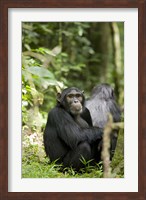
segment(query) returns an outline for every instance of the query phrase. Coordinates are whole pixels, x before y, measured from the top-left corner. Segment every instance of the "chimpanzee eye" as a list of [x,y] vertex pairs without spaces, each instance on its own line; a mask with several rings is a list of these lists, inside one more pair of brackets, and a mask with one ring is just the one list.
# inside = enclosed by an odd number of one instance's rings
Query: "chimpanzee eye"
[[76,98],[78,98],[82,97],[81,94],[76,94]]
[[73,98],[75,96],[72,94],[70,94],[66,97]]

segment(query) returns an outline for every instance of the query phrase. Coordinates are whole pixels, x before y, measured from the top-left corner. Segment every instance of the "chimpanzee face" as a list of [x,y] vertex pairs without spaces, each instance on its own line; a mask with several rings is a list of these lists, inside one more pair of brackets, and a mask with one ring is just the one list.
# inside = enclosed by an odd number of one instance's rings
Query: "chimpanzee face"
[[75,116],[76,115],[78,115],[82,113],[84,102],[85,100],[83,92],[84,94],[84,92],[79,89],[75,87],[69,87],[71,88],[67,88],[62,91],[62,93],[58,93],[57,96],[57,105],[62,107],[69,113]]
[[69,109],[71,113],[71,114],[76,115],[81,114],[82,112],[82,104],[83,100],[82,93],[79,92],[75,90],[71,90],[66,96],[66,101],[68,105]]

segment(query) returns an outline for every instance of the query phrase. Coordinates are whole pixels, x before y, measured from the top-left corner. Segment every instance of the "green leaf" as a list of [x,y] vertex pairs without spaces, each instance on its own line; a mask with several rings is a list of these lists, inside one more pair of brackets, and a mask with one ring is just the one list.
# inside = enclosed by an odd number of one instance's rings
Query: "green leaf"
[[27,68],[27,71],[31,73],[32,74],[36,75],[40,77],[47,77],[53,79],[55,79],[54,75],[53,74],[53,73],[46,69],[41,67],[35,66]]
[[42,48],[42,47],[36,50],[37,51],[43,54],[47,54],[51,56],[54,56],[55,58],[56,54],[52,53],[54,52],[46,48]]
[[56,55],[60,54],[62,49],[60,46],[57,46],[53,48],[52,51],[53,54]]
[[41,84],[43,88],[47,89],[49,85],[50,86],[54,86],[58,85],[58,82],[55,80],[50,80],[46,79],[48,80],[44,79],[40,79]]

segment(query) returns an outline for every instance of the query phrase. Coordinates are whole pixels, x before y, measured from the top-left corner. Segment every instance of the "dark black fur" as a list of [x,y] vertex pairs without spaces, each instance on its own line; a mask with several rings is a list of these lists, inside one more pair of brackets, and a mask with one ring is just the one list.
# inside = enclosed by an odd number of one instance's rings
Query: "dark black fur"
[[[49,156],[50,160],[53,161],[57,159],[59,163],[63,163],[64,167],[71,166],[78,170],[84,166],[80,160],[82,155],[86,160],[96,159],[94,160],[98,161],[98,150],[97,145],[101,140],[102,134],[102,129],[91,127],[92,123],[91,117],[88,109],[84,107],[84,96],[82,93],[83,103],[82,101],[83,111],[83,117],[80,115],[78,115],[78,118],[71,113],[67,104],[66,95],[73,90],[83,93],[77,88],[72,88],[68,88],[63,91],[55,108],[52,109],[49,113],[47,122],[44,134],[44,141],[45,149],[47,156]],[[96,143],[96,149],[94,147]]]
[[[115,100],[114,91],[109,84],[100,84],[93,89],[91,98],[86,102],[86,106],[89,110],[92,118],[93,126],[97,127],[104,128],[104,127],[108,120],[108,115],[110,112],[113,117],[113,121],[116,122],[120,122],[121,118],[121,111]],[[117,131],[113,131],[112,135],[111,136],[111,146],[110,150],[111,160],[113,156],[115,151],[117,140]]]

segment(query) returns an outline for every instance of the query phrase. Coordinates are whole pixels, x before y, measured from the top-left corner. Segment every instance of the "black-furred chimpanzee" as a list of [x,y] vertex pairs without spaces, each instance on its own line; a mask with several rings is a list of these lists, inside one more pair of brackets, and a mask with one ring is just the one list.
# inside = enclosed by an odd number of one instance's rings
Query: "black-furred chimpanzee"
[[[109,112],[112,116],[114,122],[120,122],[121,118],[121,111],[115,100],[114,90],[113,89],[110,85],[105,83],[106,84],[101,84],[93,88],[92,94],[90,99],[86,102],[86,106],[89,110],[91,115],[93,126],[96,126],[100,128],[104,128],[108,120],[108,116]],[[111,140],[110,155],[111,160],[114,154],[117,142],[118,133],[115,129],[111,135]]]
[[92,127],[92,123],[90,114],[87,108],[84,107],[85,98],[82,91],[74,87],[64,89],[57,99],[57,105],[49,112],[46,127],[44,133],[44,144],[46,153],[49,157],[52,162],[58,159],[58,163],[63,163],[63,166],[66,167],[71,166],[77,170],[84,166],[81,160],[83,156],[87,161],[92,159],[98,162],[100,156],[98,152],[98,145],[102,138],[102,133],[103,135],[102,129],[96,127]]

